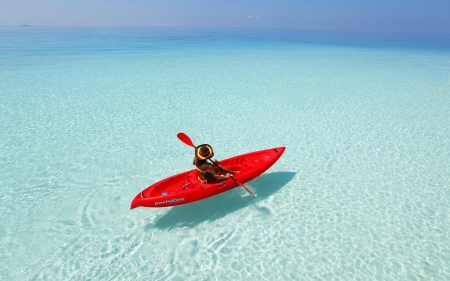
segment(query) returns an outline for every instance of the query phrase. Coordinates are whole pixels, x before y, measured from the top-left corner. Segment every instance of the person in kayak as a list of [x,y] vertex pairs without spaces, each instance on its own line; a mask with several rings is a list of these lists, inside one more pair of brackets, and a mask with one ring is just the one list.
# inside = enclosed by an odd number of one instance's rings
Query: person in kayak
[[[195,155],[193,163],[196,167],[197,171],[197,176],[199,181],[204,184],[207,184],[211,179],[213,177],[217,179],[228,179],[232,175],[238,173],[238,171],[233,171],[219,165],[218,161],[215,158],[213,161],[216,165],[207,162],[207,159],[213,158],[214,154],[213,150],[211,146],[207,144],[203,144],[196,147],[195,151]],[[223,171],[224,175],[217,174],[215,167],[219,168],[220,167]]]

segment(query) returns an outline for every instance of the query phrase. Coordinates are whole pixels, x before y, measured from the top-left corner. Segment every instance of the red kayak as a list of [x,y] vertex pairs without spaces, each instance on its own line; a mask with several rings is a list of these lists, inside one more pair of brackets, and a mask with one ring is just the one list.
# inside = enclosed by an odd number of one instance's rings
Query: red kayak
[[210,197],[235,188],[254,179],[259,176],[272,166],[281,156],[285,150],[285,147],[279,147],[243,154],[220,161],[220,165],[232,170],[241,171],[234,176],[235,180],[231,178],[224,180],[213,179],[209,184],[203,184],[198,181],[196,168],[170,177],[155,183],[142,191],[131,201],[131,209],[138,207],[151,207],[155,208],[175,206],[190,203]]

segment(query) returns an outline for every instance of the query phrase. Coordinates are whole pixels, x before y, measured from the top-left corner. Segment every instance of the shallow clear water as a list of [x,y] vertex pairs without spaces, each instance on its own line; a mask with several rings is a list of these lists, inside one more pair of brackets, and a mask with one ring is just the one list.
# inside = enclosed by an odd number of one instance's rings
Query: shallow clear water
[[[450,280],[450,91],[450,39],[444,36],[363,34],[285,30],[139,28],[2,28],[0,33],[0,280],[321,280]],[[181,131],[187,133],[196,144],[211,143],[218,159],[270,147],[287,146],[285,154],[269,171],[248,185],[259,195],[255,199],[239,188],[206,200],[173,208],[129,210],[130,202],[138,192],[158,180],[191,168],[192,150],[175,137]]]

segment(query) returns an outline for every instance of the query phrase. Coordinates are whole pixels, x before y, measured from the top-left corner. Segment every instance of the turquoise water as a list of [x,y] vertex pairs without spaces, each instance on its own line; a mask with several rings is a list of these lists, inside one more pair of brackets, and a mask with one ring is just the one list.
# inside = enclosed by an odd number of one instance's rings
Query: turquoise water
[[[0,28],[0,280],[450,280],[450,94],[450,38],[442,35],[375,34],[313,31],[253,29],[112,28]],[[175,138],[179,131],[187,133],[196,144],[211,143],[218,159],[270,147],[287,146],[285,154],[269,171],[249,184],[259,197],[253,198],[240,188],[205,200],[173,208],[129,210],[130,202],[138,192],[158,180],[191,168],[193,150]]]

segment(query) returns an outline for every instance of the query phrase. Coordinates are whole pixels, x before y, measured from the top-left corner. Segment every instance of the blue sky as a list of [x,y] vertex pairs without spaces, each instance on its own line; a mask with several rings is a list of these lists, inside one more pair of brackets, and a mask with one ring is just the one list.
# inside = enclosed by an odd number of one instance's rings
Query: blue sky
[[286,28],[317,29],[360,30],[406,32],[450,33],[450,0],[410,0],[406,1],[392,0],[369,0],[365,1],[347,0],[338,1],[334,0],[296,0],[263,0],[259,1],[249,0],[193,0],[189,1],[175,0],[59,0],[0,0],[0,26],[15,26],[26,24],[37,26],[212,26],[235,27],[263,27]]

